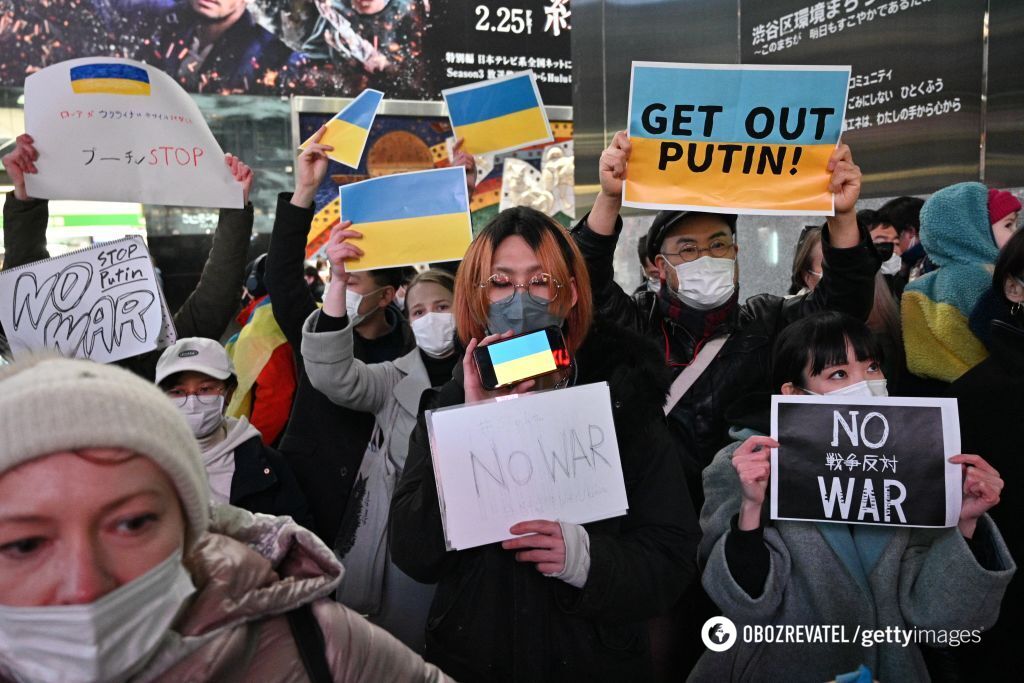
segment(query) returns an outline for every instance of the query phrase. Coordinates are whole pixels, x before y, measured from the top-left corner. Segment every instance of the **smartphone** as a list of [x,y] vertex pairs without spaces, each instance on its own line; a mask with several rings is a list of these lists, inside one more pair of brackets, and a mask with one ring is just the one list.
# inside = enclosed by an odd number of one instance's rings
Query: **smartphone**
[[522,334],[475,349],[474,357],[482,385],[485,389],[492,390],[516,384],[520,382],[549,374],[568,367],[570,363],[569,355],[561,329],[556,326],[550,326],[541,330]]

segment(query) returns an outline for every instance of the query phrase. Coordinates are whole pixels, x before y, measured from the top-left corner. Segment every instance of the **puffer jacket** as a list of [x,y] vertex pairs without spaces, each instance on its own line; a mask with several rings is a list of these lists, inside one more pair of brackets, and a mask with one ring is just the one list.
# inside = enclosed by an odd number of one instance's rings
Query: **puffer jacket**
[[982,183],[970,182],[956,184],[939,190],[926,201],[921,211],[920,239],[930,258],[940,268],[913,281],[904,290],[901,307],[904,342],[908,368],[915,376],[951,383],[986,358],[988,353],[983,343],[970,329],[970,319],[979,301],[990,288],[994,264],[999,252],[993,237],[988,211],[988,190]]
[[[846,249],[832,248],[827,231],[822,234],[824,256],[823,277],[813,292],[789,298],[763,294],[752,297],[734,309],[731,316],[710,335],[712,339],[729,333],[729,339],[712,362],[670,413],[669,425],[679,445],[678,451],[690,490],[690,496],[698,510],[703,500],[701,473],[718,451],[730,442],[726,412],[735,401],[751,393],[769,391],[772,348],[777,336],[787,325],[811,313],[822,310],[836,310],[850,314],[860,320],[866,320],[873,305],[874,279],[880,263],[868,233],[863,229],[859,246]],[[653,338],[662,351],[662,359],[675,364],[689,363],[700,340],[665,316],[655,293],[644,291],[630,297],[613,279],[613,258],[622,222],[617,218],[616,233],[609,237],[591,231],[584,216],[572,233],[587,263],[597,315]]]
[[174,628],[181,638],[167,639],[134,681],[185,682],[259,681],[263,683],[305,681],[309,680],[285,615],[303,605],[310,604],[324,637],[326,660],[334,681],[448,681],[445,675],[386,633],[343,606],[327,599],[342,577],[343,569],[330,550],[311,533],[286,518],[252,514],[230,506],[214,506],[210,530],[197,543],[187,561],[197,590]]
[[545,681],[644,681],[652,678],[646,622],[674,602],[694,578],[698,526],[661,409],[669,379],[655,348],[635,333],[609,326],[595,326],[576,355],[577,385],[608,381],[629,507],[628,515],[583,525],[589,534],[591,566],[582,590],[540,573],[533,564],[517,562],[513,553],[496,544],[447,553],[424,411],[465,403],[461,366],[455,366],[455,378],[439,390],[430,390],[424,396],[401,480],[392,500],[390,533],[393,562],[415,580],[438,584],[427,625],[426,657],[461,681],[541,683]]

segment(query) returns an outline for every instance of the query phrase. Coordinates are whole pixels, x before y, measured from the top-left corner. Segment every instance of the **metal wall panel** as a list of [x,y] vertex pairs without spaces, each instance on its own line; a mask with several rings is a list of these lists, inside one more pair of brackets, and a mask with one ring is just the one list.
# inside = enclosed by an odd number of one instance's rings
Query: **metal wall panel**
[[1024,71],[1021,67],[1024,63],[1024,3],[1019,0],[990,0],[987,83],[986,150],[984,181],[992,185],[1002,187],[1024,185]]

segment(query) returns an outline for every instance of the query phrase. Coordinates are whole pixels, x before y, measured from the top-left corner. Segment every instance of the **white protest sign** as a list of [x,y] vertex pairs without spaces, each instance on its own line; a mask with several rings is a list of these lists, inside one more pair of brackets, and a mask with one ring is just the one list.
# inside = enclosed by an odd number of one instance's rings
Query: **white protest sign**
[[166,73],[145,63],[113,58],[85,58],[61,62],[29,76],[25,82],[25,130],[34,138],[39,155],[38,173],[25,176],[28,195],[39,198],[137,202],[181,206],[242,208],[242,188],[224,163],[224,155],[192,98]]
[[509,528],[519,522],[541,519],[581,524],[626,514],[628,506],[607,384],[600,383],[427,412],[427,420],[446,541],[449,549],[460,550],[513,538]]
[[101,362],[112,362],[173,343],[175,336],[145,243],[139,237],[133,236],[100,244],[60,256],[0,272],[0,320],[14,356],[41,349],[49,349],[67,357],[88,358]]
[[961,466],[947,462],[949,457],[960,453],[959,419],[956,399],[879,397],[867,398],[807,396],[772,396],[771,431],[781,447],[771,454],[771,519],[920,527],[951,527],[958,523],[962,500]]

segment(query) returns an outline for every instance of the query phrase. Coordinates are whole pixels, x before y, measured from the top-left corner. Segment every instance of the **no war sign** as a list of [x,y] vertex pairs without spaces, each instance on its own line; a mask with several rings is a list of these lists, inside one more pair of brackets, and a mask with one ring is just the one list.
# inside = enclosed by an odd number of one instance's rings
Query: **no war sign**
[[828,191],[828,160],[842,133],[850,68],[846,66],[792,66],[689,64],[634,62],[632,67],[628,128],[632,149],[628,175],[622,195],[625,206],[653,209],[691,209],[729,213],[792,215],[833,215],[833,197]]
[[781,444],[771,454],[771,518],[775,520],[799,520],[918,527],[949,527],[957,525],[961,507],[962,481],[960,465],[948,463],[948,458],[961,452],[956,399],[823,397],[819,396],[772,396],[771,435]]

